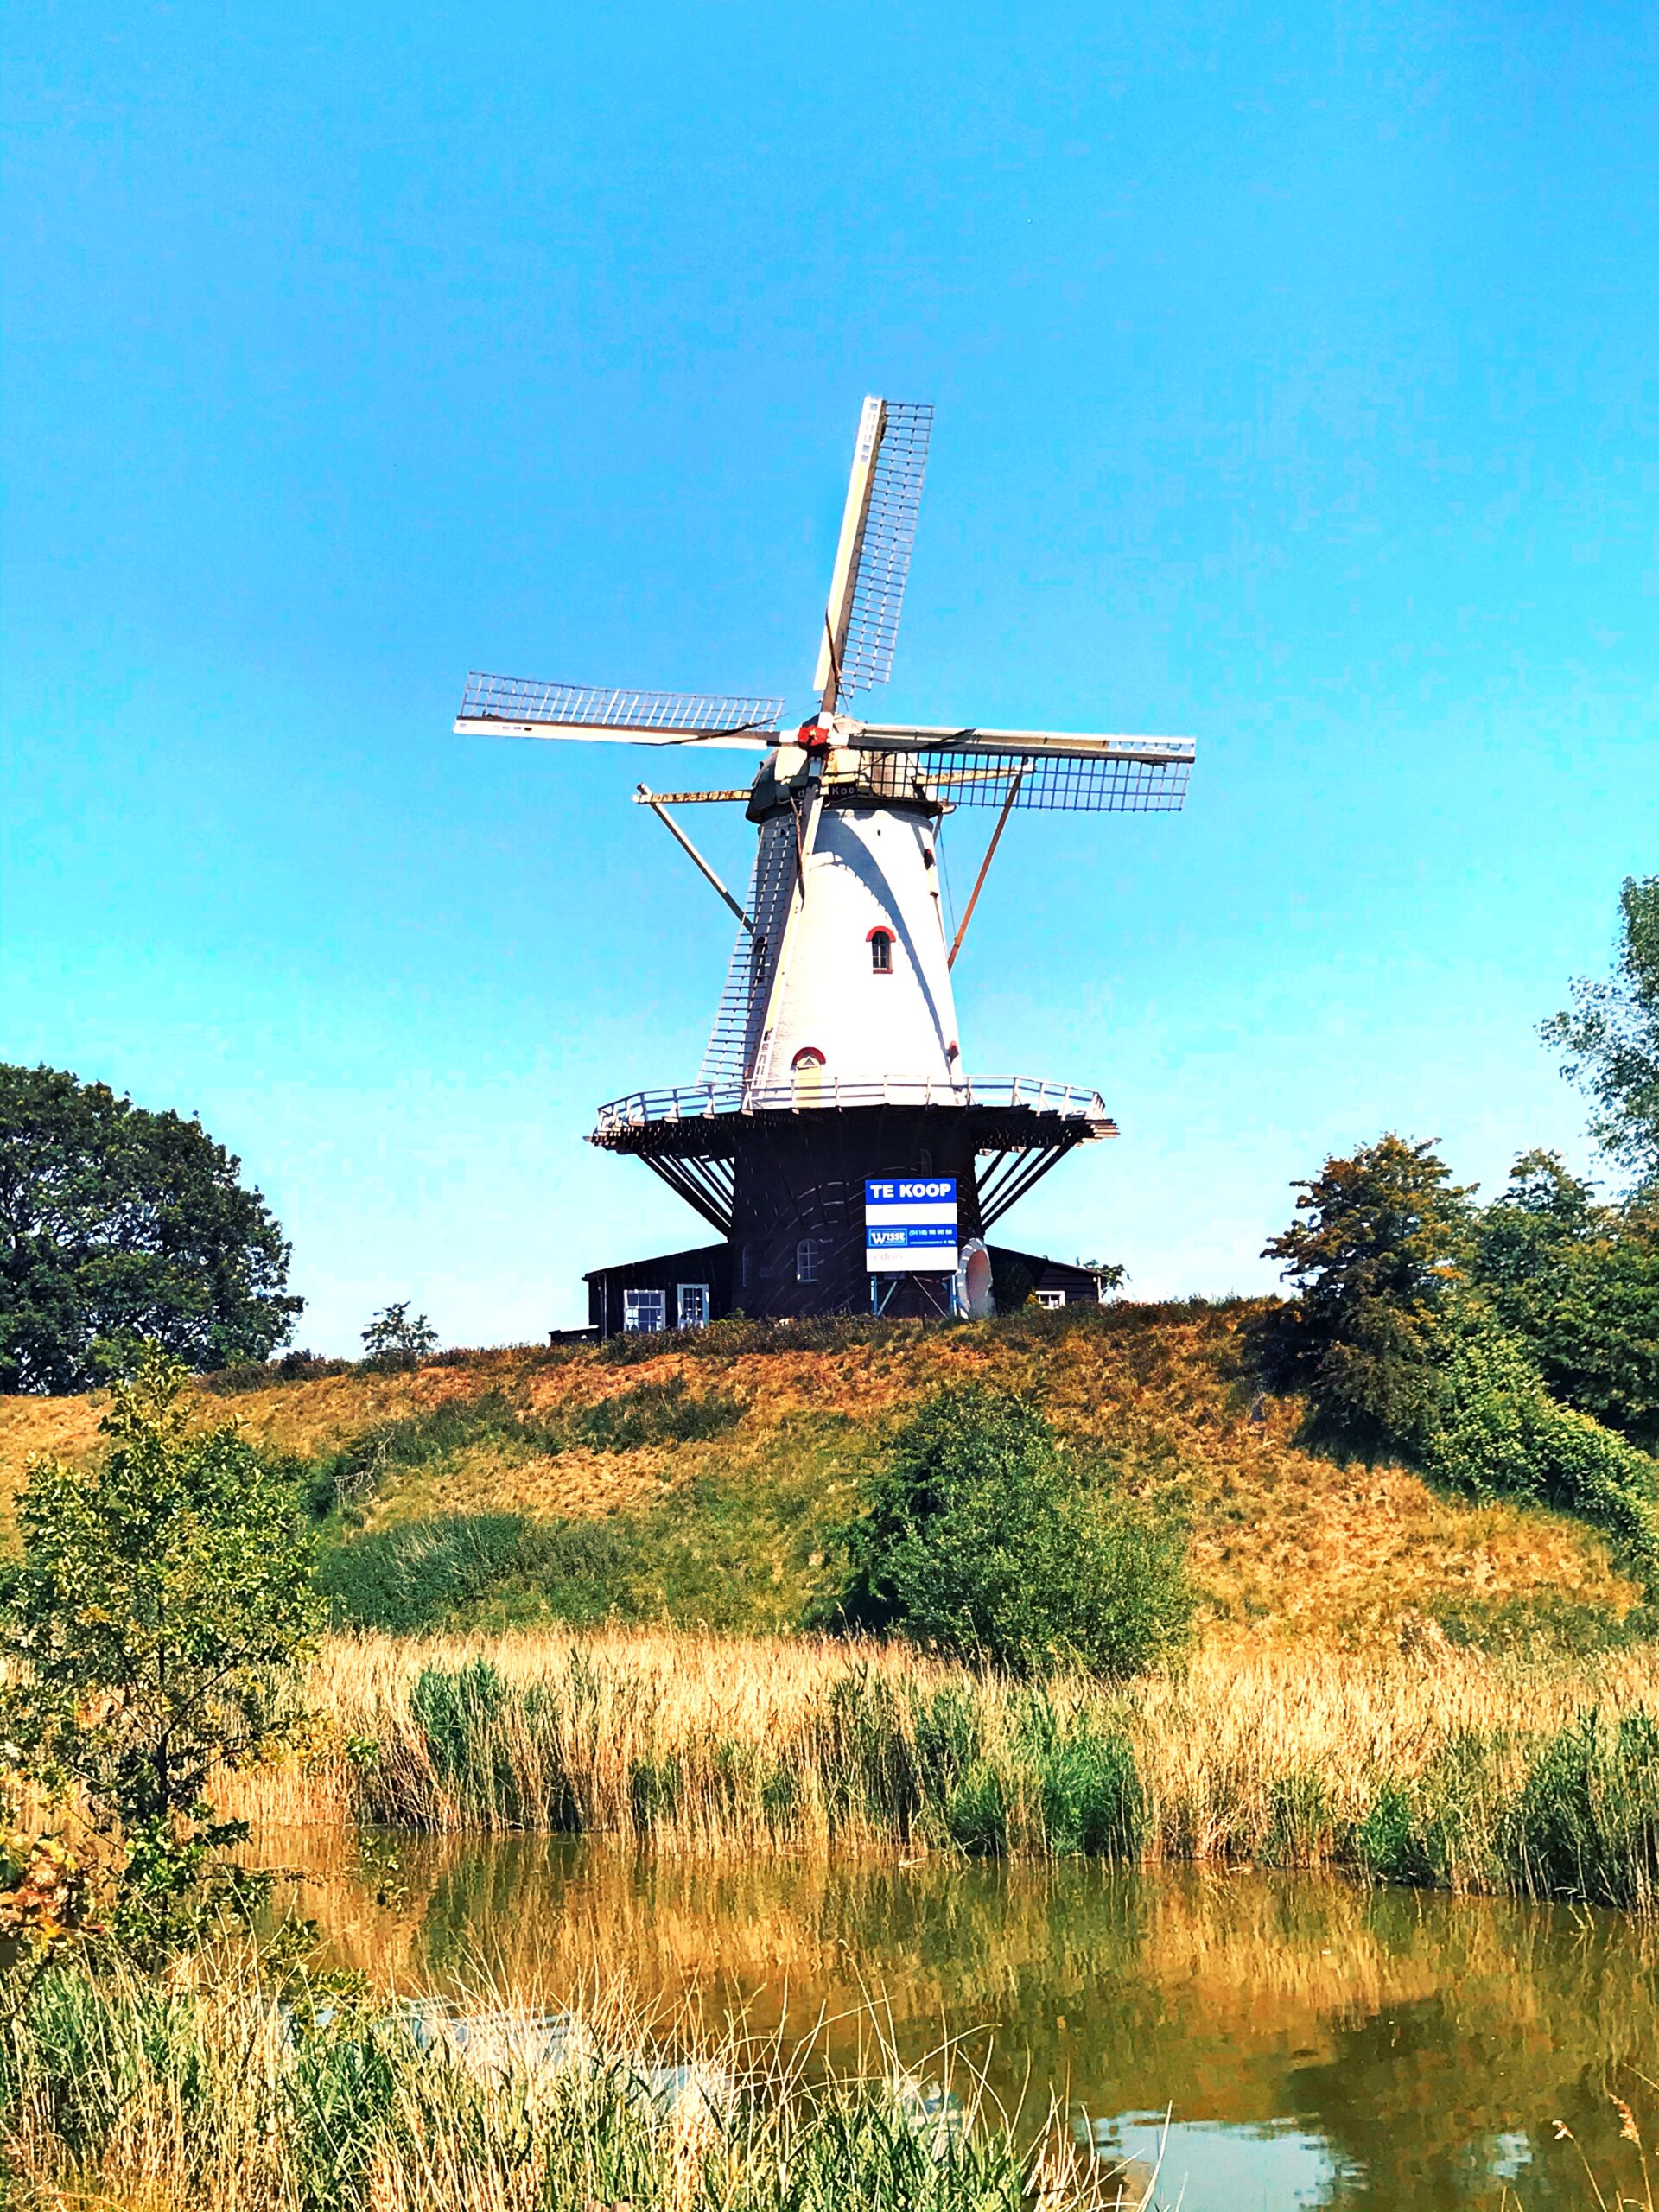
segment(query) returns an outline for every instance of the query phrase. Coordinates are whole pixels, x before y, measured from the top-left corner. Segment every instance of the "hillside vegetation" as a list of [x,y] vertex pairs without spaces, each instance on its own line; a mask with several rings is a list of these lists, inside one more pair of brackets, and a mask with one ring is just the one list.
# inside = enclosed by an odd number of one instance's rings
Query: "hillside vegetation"
[[[301,1478],[327,1538],[323,1572],[341,1623],[406,1630],[610,1619],[779,1631],[814,1619],[835,1584],[835,1539],[899,1420],[944,1382],[994,1382],[1030,1395],[1065,1439],[1109,1461],[1125,1492],[1185,1523],[1212,1633],[1259,1629],[1351,1643],[1438,1634],[1491,1648],[1541,1640],[1586,1650],[1633,1630],[1642,1593],[1595,1531],[1544,1509],[1456,1501],[1399,1465],[1343,1465],[1294,1446],[1294,1402],[1256,1402],[1238,1341],[1248,1305],[1193,1303],[1018,1315],[925,1333],[912,1324],[842,1323],[785,1331],[727,1323],[698,1336],[444,1355],[402,1371],[381,1363],[278,1381],[269,1368],[207,1378],[201,1386]],[[0,1462],[7,1502],[32,1452],[90,1453],[104,1399],[0,1400]]]

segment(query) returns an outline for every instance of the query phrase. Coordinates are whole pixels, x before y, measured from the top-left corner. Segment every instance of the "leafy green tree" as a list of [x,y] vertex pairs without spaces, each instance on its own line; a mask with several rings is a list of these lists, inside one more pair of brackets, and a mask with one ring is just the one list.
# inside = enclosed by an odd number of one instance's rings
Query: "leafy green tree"
[[302,1301],[284,1293],[290,1250],[259,1193],[239,1184],[240,1162],[210,1138],[197,1121],[138,1108],[106,1088],[48,1068],[0,1065],[0,1390],[65,1393],[92,1388],[151,1338],[194,1370],[264,1358],[288,1338]]
[[1319,1177],[1296,1185],[1298,1220],[1268,1244],[1262,1255],[1279,1259],[1294,1292],[1290,1300],[1265,1311],[1249,1338],[1264,1383],[1274,1389],[1306,1395],[1310,1439],[1366,1459],[1395,1451],[1433,1425],[1442,1382],[1431,1323],[1468,1239],[1470,1191],[1455,1185],[1429,1142],[1412,1143],[1391,1132],[1347,1158],[1329,1157]]
[[840,1610],[854,1625],[897,1630],[914,1640],[955,1656],[987,1659],[1023,1676],[1073,1669],[1109,1675],[1131,1675],[1179,1654],[1190,1637],[1195,1605],[1179,1529],[1154,1521],[1079,1473],[1040,1414],[1017,1395],[977,1384],[944,1389],[924,1402],[901,1430],[864,1513],[846,1535],[851,1573]]
[[436,1348],[439,1337],[424,1313],[410,1318],[409,1300],[391,1305],[376,1314],[361,1334],[366,1354],[372,1358],[393,1358],[416,1360]]
[[1655,1461],[1592,1417],[1561,1404],[1551,1395],[1522,1340],[1496,1325],[1489,1304],[1477,1294],[1461,1293],[1449,1297],[1433,1325],[1445,1379],[1437,1421],[1421,1439],[1419,1457],[1427,1472],[1476,1497],[1533,1500],[1574,1513],[1608,1530],[1651,1572],[1659,1560]]
[[1524,1344],[1553,1396],[1646,1446],[1659,1439],[1659,1206],[1634,1201],[1618,1206],[1599,1204],[1590,1184],[1571,1174],[1555,1154],[1534,1150],[1517,1160],[1505,1192],[1475,1216],[1470,1265],[1472,1279],[1487,1291],[1497,1320]]
[[1563,1073],[1586,1092],[1592,1103],[1592,1132],[1607,1155],[1630,1171],[1637,1189],[1659,1198],[1659,876],[1625,879],[1620,895],[1620,943],[1613,978],[1605,982],[1581,976],[1572,984],[1573,1005],[1542,1024],[1542,1035],[1567,1055]]
[[1474,1217],[1471,1262],[1478,1278],[1498,1296],[1516,1293],[1516,1313],[1522,1313],[1528,1292],[1548,1272],[1562,1249],[1595,1238],[1608,1218],[1608,1211],[1598,1205],[1592,1184],[1570,1173],[1558,1153],[1535,1148],[1516,1158],[1504,1192]]
[[45,1783],[76,1787],[124,1853],[127,1926],[158,1941],[191,1915],[218,1848],[244,1833],[238,1825],[215,1821],[203,1792],[213,1770],[246,1763],[283,1733],[273,1717],[283,1677],[310,1649],[326,1609],[312,1582],[312,1545],[289,1486],[271,1472],[235,1421],[200,1431],[193,1426],[183,1363],[151,1344],[130,1378],[117,1382],[103,1426],[109,1448],[87,1465],[41,1458],[31,1465],[17,1507],[22,1554],[0,1629],[0,1649],[13,1664],[9,1734]]
[[1556,1371],[1592,1397],[1599,1377],[1634,1402],[1634,1385],[1613,1374],[1594,1335],[1595,1319],[1573,1290],[1605,1281],[1607,1210],[1549,1154],[1524,1154],[1499,1202],[1477,1211],[1429,1147],[1388,1136],[1300,1186],[1299,1210],[1307,1216],[1266,1248],[1287,1264],[1297,1296],[1263,1313],[1252,1332],[1266,1382],[1307,1395],[1309,1439],[1365,1454],[1392,1452],[1471,1496],[1521,1497],[1571,1510],[1608,1529],[1651,1570],[1655,1563],[1655,1462],[1578,1405],[1561,1402],[1548,1385]]

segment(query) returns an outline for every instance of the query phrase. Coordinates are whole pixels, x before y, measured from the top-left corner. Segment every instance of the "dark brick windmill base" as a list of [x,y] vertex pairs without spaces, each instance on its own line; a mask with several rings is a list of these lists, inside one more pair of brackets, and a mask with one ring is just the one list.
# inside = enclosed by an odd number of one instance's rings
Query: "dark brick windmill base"
[[[977,1236],[1067,1152],[1097,1131],[1022,1107],[874,1105],[659,1119],[605,1131],[595,1142],[641,1158],[723,1234],[723,1242],[588,1273],[590,1329],[605,1337],[632,1326],[678,1326],[684,1312],[784,1319],[871,1313],[873,1280],[865,1268],[864,1183],[869,1178],[931,1175],[957,1179],[960,1242]],[[1038,1295],[1050,1303],[1099,1297],[1099,1279],[1090,1272],[1005,1248],[990,1247],[994,1294],[1000,1311]],[[942,1319],[952,1310],[949,1274],[874,1277],[884,1313]]]

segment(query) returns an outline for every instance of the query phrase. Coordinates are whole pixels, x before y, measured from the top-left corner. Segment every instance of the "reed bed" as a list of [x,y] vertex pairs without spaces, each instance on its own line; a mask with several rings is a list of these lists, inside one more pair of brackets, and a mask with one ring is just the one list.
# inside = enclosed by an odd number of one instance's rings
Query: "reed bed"
[[899,2212],[1145,2211],[1151,2196],[1075,2152],[1052,2124],[1033,2146],[944,2053],[944,2073],[906,2069],[889,2051],[869,2074],[834,2079],[810,2070],[808,2049],[690,2042],[683,2025],[664,2048],[662,2024],[621,1998],[556,2016],[499,2010],[460,2017],[429,2005],[375,2013],[283,2002],[251,1973],[161,1984],[120,1973],[53,1974],[0,2029],[0,2108],[6,2133],[0,2196],[22,2212],[83,2202],[123,2212],[677,2212],[717,2204],[728,2212]]
[[1207,1646],[1185,1673],[1116,1688],[1072,1681],[1035,1689],[879,1643],[616,1631],[407,1640],[333,1638],[312,1673],[307,1695],[327,1724],[308,1758],[224,1778],[219,1804],[259,1824],[373,1822],[425,1828],[601,1832],[702,1856],[787,1848],[1103,1855],[1123,1859],[1357,1866],[1389,1878],[1653,1910],[1659,1906],[1659,1656],[1649,1646],[1596,1660],[1524,1664],[1437,1644],[1378,1656],[1268,1643]]

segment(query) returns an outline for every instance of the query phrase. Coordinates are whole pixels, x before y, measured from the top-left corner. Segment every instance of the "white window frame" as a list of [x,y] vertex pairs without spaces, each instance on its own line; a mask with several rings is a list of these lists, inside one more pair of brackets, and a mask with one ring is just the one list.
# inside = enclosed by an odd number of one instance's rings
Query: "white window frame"
[[625,1333],[661,1333],[665,1326],[665,1293],[660,1288],[625,1288],[623,1292],[623,1328]]
[[1033,1294],[1038,1305],[1046,1310],[1059,1310],[1067,1304],[1067,1293],[1064,1288],[1058,1289],[1038,1290]]
[[798,1240],[796,1253],[796,1281],[802,1284],[816,1284],[819,1278],[819,1267],[822,1255],[822,1244],[818,1238],[809,1236]]
[[[677,1286],[677,1317],[678,1327],[682,1329],[706,1327],[712,1317],[712,1302],[711,1286],[706,1283],[682,1283]],[[694,1318],[688,1315],[688,1301],[689,1298],[700,1302],[701,1310]]]

